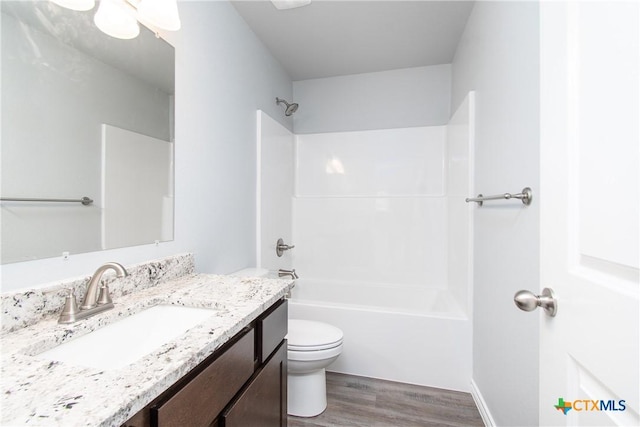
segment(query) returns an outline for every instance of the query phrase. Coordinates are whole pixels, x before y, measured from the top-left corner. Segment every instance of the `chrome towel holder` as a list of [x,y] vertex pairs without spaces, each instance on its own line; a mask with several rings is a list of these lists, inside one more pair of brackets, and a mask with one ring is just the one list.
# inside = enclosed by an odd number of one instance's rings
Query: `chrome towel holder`
[[38,198],[22,198],[4,197],[0,198],[0,201],[19,202],[45,202],[68,203],[80,203],[86,206],[91,205],[94,201],[90,198],[85,196],[80,199],[62,199],[54,198],[50,199]]
[[484,201],[495,200],[504,200],[517,199],[521,200],[523,204],[527,206],[531,204],[532,198],[532,191],[530,187],[525,187],[521,193],[512,194],[510,193],[506,193],[498,195],[484,196],[481,194],[474,198],[466,198],[464,202],[476,202],[479,207],[482,206]]

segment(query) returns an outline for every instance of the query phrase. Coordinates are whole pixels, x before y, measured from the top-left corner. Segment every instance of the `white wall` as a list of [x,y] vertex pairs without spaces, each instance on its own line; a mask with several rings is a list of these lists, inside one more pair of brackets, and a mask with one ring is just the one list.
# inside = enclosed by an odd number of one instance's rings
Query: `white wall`
[[475,93],[471,91],[456,110],[447,126],[446,153],[446,161],[447,239],[447,281],[449,289],[466,313],[470,313],[471,302],[470,298],[473,279],[473,242],[472,238],[473,226],[473,206],[464,201],[474,191],[473,178],[473,164],[475,128]]
[[291,80],[229,3],[220,1],[179,2],[182,29],[174,34],[168,34],[167,39],[176,47],[176,140],[175,151],[176,175],[175,240],[158,246],[151,245],[74,255],[67,261],[57,258],[2,265],[2,292],[69,277],[91,274],[101,263],[113,260],[128,264],[186,251],[195,252],[197,271],[224,273],[255,265],[256,109],[262,109],[291,129],[293,121],[284,118],[281,108],[275,105],[275,96],[292,98]]
[[475,179],[475,191],[487,194],[518,192],[527,185],[533,189],[534,198],[531,206],[525,207],[517,201],[488,203],[475,210],[474,236],[473,379],[491,417],[497,425],[538,425],[538,316],[518,310],[511,299],[518,289],[538,290],[539,282],[539,142],[539,89],[538,4],[531,2],[476,2],[453,62],[452,105],[458,105],[469,90],[476,90]]
[[293,98],[300,106],[294,116],[295,134],[383,129],[440,125],[444,125],[448,122],[450,111],[451,64],[433,66],[419,67],[380,72],[298,81],[293,83]]
[[335,132],[296,136],[297,161],[294,206],[294,242],[297,246],[293,256],[301,278],[387,284],[394,287],[415,286],[437,289],[446,287],[446,199],[444,195],[444,148],[446,127],[440,126],[353,132]]
[[295,163],[294,146],[295,136],[286,128],[262,111],[258,111],[257,115],[258,125],[258,173],[257,246],[257,267],[265,268],[269,270],[288,269],[292,268],[292,250],[284,251],[279,258],[276,252],[276,243],[280,237],[285,244],[292,245],[292,198],[294,186],[294,167]]
[[[174,144],[141,134],[105,124],[102,128],[102,199],[99,203],[102,213],[102,249],[119,248],[157,241],[173,240],[173,200],[173,170]],[[132,208],[136,210],[132,216]]]

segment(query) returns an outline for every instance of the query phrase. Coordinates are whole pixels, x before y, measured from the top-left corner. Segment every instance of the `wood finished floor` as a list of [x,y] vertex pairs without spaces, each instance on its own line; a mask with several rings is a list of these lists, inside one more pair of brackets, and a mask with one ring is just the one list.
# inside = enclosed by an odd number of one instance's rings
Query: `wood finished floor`
[[368,378],[327,372],[327,409],[319,416],[312,418],[288,417],[288,427],[344,427],[351,426],[374,427],[431,427],[444,426],[451,427],[484,426],[476,406],[470,394],[466,393],[419,386]]

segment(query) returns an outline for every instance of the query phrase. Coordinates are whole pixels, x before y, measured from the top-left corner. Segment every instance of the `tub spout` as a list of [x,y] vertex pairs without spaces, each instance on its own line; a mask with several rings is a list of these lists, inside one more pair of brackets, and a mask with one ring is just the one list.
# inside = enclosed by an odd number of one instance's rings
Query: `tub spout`
[[283,269],[279,269],[278,272],[278,277],[290,276],[294,280],[299,278],[299,277],[295,271],[295,269],[287,270]]

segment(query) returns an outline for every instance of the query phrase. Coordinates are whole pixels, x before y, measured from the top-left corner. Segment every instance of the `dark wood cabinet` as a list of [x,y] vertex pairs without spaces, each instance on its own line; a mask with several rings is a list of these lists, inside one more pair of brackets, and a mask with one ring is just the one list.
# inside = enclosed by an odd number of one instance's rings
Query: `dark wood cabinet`
[[232,402],[222,415],[221,427],[278,427],[287,425],[287,409],[286,405],[287,399],[287,346],[283,340],[277,349],[265,363],[263,367],[258,371],[244,391]]
[[284,338],[287,332],[287,300],[280,300],[261,315],[248,327],[244,329],[195,368],[122,425],[122,427],[199,427],[217,426],[222,427],[282,427],[287,425],[287,346]]
[[271,307],[257,319],[257,344],[259,363],[263,363],[276,349],[281,343],[287,333],[288,327],[288,304],[287,300],[283,300]]
[[162,427],[167,426],[176,426],[207,427],[218,415],[252,375],[254,371],[254,360],[253,356],[254,344],[254,329],[244,332],[240,339],[179,390],[151,408],[151,425]]

